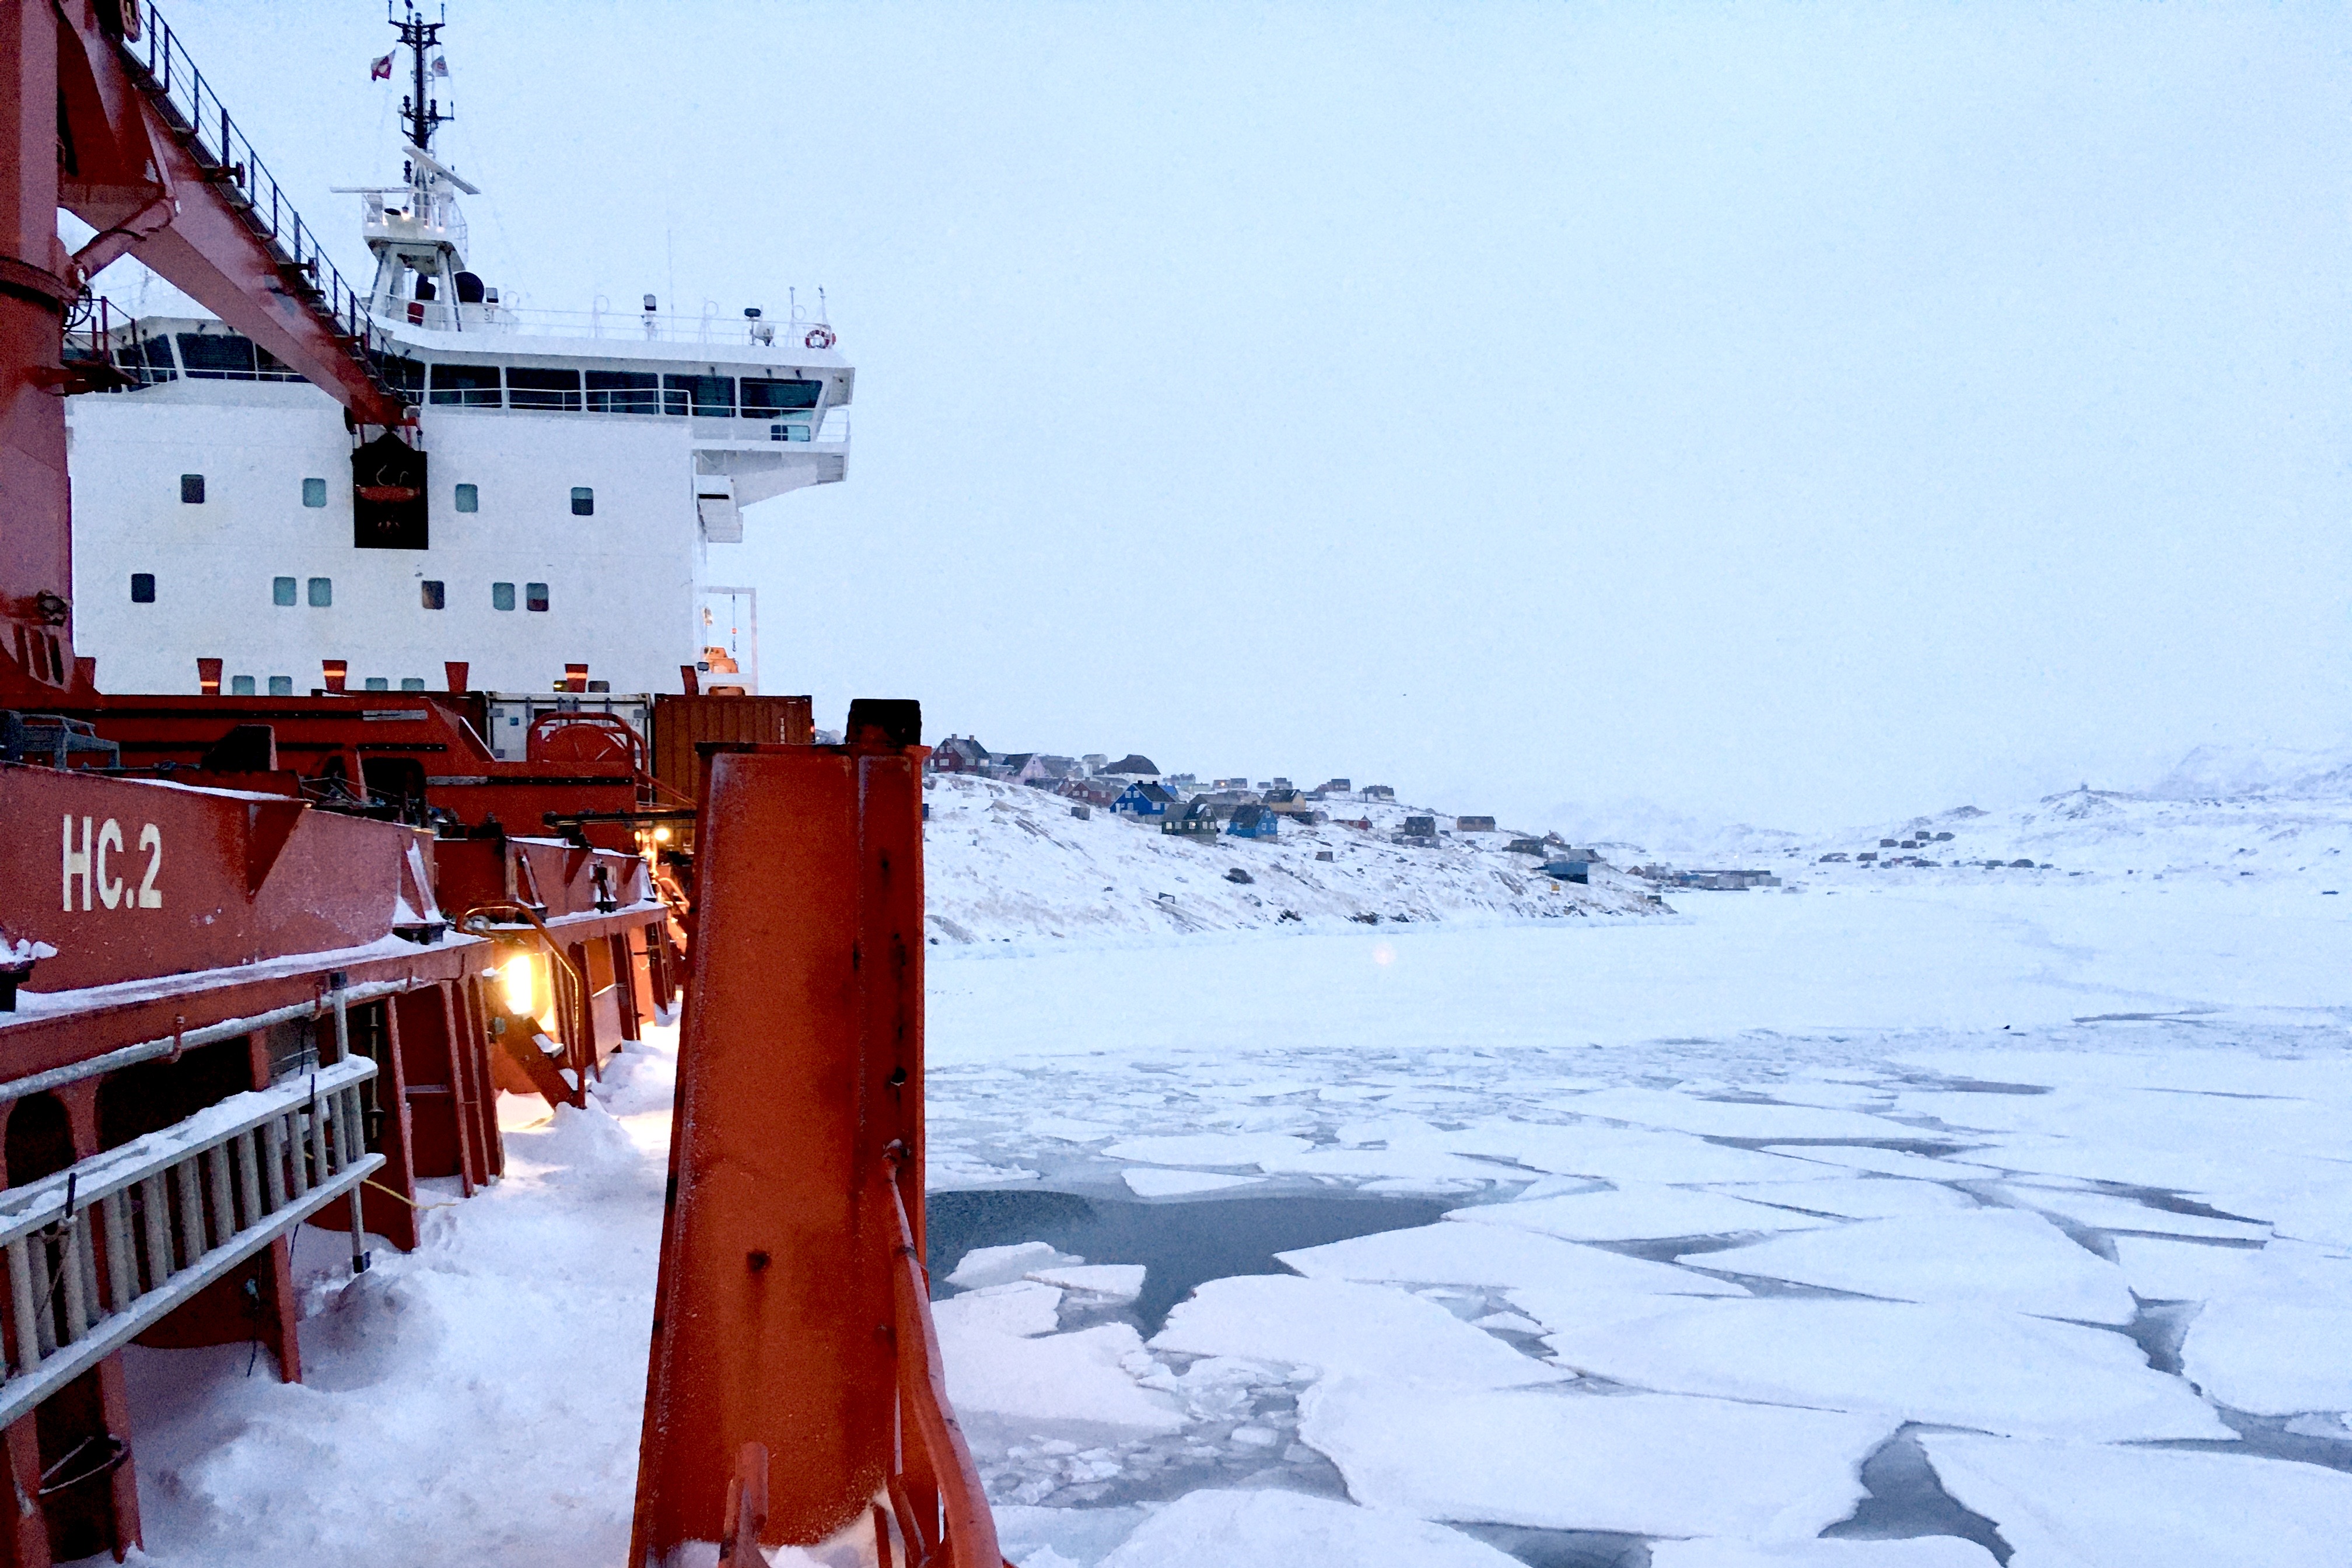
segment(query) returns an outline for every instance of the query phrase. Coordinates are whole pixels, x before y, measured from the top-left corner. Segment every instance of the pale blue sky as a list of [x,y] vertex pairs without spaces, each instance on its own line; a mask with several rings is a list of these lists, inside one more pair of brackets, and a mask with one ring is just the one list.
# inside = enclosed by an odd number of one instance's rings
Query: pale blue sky
[[[469,203],[478,269],[514,300],[557,309],[653,291],[732,313],[823,285],[860,378],[851,480],[751,510],[769,689],[922,698],[933,732],[972,731],[998,749],[1147,751],[1170,768],[1384,779],[1445,805],[1538,820],[1553,803],[1643,797],[1706,816],[1822,826],[2099,780],[2137,783],[2198,742],[2333,743],[2350,728],[2352,582],[2345,453],[2352,27],[2342,6],[1304,5],[458,4],[450,6],[454,159],[488,194]],[[390,36],[380,6],[181,4],[167,11],[310,217],[363,259],[344,184],[395,172],[389,99],[365,70]]]

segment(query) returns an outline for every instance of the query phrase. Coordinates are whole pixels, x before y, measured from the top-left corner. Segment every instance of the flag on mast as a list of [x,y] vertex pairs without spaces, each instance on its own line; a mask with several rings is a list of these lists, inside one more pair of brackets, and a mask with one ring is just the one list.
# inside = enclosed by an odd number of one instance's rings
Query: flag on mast
[[447,78],[449,74],[447,63],[445,57],[436,57],[432,63],[432,74],[437,78]]
[[392,74],[394,58],[394,53],[388,53],[372,62],[371,70],[371,80],[389,79]]

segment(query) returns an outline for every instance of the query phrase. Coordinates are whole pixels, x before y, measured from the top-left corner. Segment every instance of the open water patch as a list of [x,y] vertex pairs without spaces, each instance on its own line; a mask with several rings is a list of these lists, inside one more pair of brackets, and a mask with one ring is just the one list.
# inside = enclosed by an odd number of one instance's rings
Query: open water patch
[[1851,1516],[1822,1531],[1822,1539],[1896,1540],[1955,1535],[1980,1545],[2001,1564],[2008,1564],[2014,1549],[2001,1537],[1994,1521],[1965,1507],[1947,1491],[1916,1435],[1916,1426],[1906,1425],[1864,1459],[1859,1477],[1867,1493]]
[[946,1190],[928,1194],[926,1251],[937,1297],[950,1293],[943,1281],[965,1253],[975,1248],[1041,1241],[1095,1264],[1140,1264],[1147,1268],[1142,1293],[1129,1310],[1146,1338],[1159,1331],[1170,1310],[1206,1281],[1236,1276],[1290,1274],[1275,1254],[1389,1231],[1435,1224],[1460,1199],[1298,1192],[1147,1202],[1034,1189]]

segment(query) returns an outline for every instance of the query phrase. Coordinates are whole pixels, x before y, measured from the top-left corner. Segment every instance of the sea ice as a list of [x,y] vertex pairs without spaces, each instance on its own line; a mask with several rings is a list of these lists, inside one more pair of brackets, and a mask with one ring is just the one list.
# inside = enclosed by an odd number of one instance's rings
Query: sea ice
[[1013,1283],[1035,1268],[1083,1263],[1083,1258],[1063,1253],[1044,1242],[1031,1242],[1004,1246],[977,1248],[966,1252],[944,1282],[966,1289]]
[[1148,1167],[1129,1167],[1120,1173],[1130,1191],[1142,1197],[1168,1197],[1195,1194],[1263,1184],[1264,1177],[1230,1175]]
[[1807,1106],[1701,1099],[1670,1090],[1622,1087],[1569,1099],[1560,1108],[1571,1113],[1705,1135],[1760,1139],[1912,1139],[1926,1136],[1919,1129],[1861,1112]]
[[1715,1193],[1663,1185],[1627,1185],[1616,1189],[1467,1207],[1450,1211],[1447,1219],[1531,1230],[1573,1241],[1616,1241],[1811,1229],[1835,1223]]
[[1139,1297],[1148,1268],[1142,1265],[1077,1265],[1034,1270],[1025,1277],[1037,1282],[1074,1292],[1123,1301]]
[[1109,1145],[1102,1152],[1112,1158],[1163,1165],[1231,1168],[1257,1165],[1267,1160],[1278,1160],[1302,1153],[1313,1147],[1307,1139],[1279,1133],[1248,1132],[1202,1132],[1139,1137]]
[[2205,1304],[2191,1323],[2181,1351],[2184,1375],[2224,1405],[2258,1414],[2288,1415],[2304,1412],[2352,1410],[2352,1295],[2328,1301],[2288,1300],[2226,1294]]
[[1929,1431],[1919,1436],[1945,1489],[1965,1506],[1992,1521],[2015,1551],[2012,1568],[2342,1568],[2352,1512],[2352,1475],[2302,1463],[2215,1453],[1999,1438]]
[[1706,1268],[1736,1274],[1778,1279],[1889,1299],[1968,1303],[2094,1322],[2126,1323],[2137,1311],[2120,1268],[2075,1245],[2042,1217],[2020,1211],[1983,1209],[1966,1213],[1856,1222],[1835,1229],[1772,1238],[1748,1247],[1693,1257]]
[[1048,1285],[1024,1280],[980,1288],[933,1303],[933,1315],[944,1333],[951,1324],[958,1332],[985,1332],[1024,1337],[1052,1332],[1056,1329],[1062,1291]]
[[1835,1173],[1780,1155],[1717,1144],[1684,1133],[1587,1123],[1565,1125],[1494,1121],[1440,1136],[1457,1152],[1513,1160],[1532,1169],[1556,1174],[1593,1176],[1622,1184],[1786,1181]]
[[2179,1236],[2223,1239],[2264,1240],[2271,1235],[2269,1226],[2179,1214],[2107,1194],[2070,1190],[2057,1190],[2016,1184],[2004,1188],[2011,1199],[2022,1206],[2054,1214],[2083,1226],[2101,1229],[2151,1232]]
[[1208,1281],[1171,1310],[1153,1349],[1317,1367],[1326,1377],[1351,1373],[1413,1377],[1479,1387],[1497,1387],[1555,1381],[1566,1375],[1556,1368],[1521,1353],[1435,1304],[1400,1289],[1334,1279],[1312,1279],[1278,1276],[1246,1276]]
[[1150,1363],[1137,1331],[1127,1323],[1108,1323],[1071,1333],[1028,1335],[1000,1331],[982,1314],[966,1316],[951,1310],[968,1297],[936,1303],[934,1310],[950,1401],[960,1414],[988,1414],[1041,1421],[1069,1421],[1155,1432],[1174,1431],[1184,1422],[1169,1396],[1139,1386],[1136,1376]]
[[2119,1333],[1981,1307],[1786,1298],[1668,1305],[1649,1315],[1580,1325],[1554,1332],[1545,1341],[1563,1365],[1654,1390],[1883,1415],[1899,1420],[1952,1425],[2016,1436],[2062,1436],[2098,1441],[2230,1438],[2233,1433],[2179,1380],[2152,1371],[2137,1345]]
[[1634,1258],[1508,1226],[1442,1223],[1375,1234],[1276,1255],[1279,1260],[1306,1277],[1377,1282],[1449,1283],[1640,1297],[1661,1295],[1745,1295],[1743,1288],[1669,1265]]
[[2252,1249],[2199,1242],[2120,1235],[2112,1239],[2117,1259],[2132,1291],[2146,1300],[2203,1300],[2232,1286],[2243,1274]]
[[1513,1557],[1462,1533],[1417,1518],[1287,1491],[1203,1489],[1187,1494],[1151,1516],[1099,1563],[1098,1568],[1520,1568]]
[[1866,1146],[1825,1144],[1771,1146],[1769,1152],[1808,1162],[1817,1162],[1892,1175],[1915,1177],[1933,1181],[1989,1178],[2000,1173],[1996,1169],[1958,1159],[1939,1159],[1902,1151]]
[[1651,1568],[1995,1568],[1998,1561],[1984,1548],[1969,1541],[1953,1536],[1931,1536],[1900,1540],[1816,1540],[1770,1545],[1716,1539],[1653,1542],[1649,1547]]
[[1853,1178],[1729,1185],[1717,1189],[1743,1199],[1850,1218],[1884,1218],[1973,1209],[1979,1206],[1975,1199],[1955,1188],[1932,1182],[1881,1177]]
[[1857,1477],[1861,1460],[1895,1430],[1887,1418],[1660,1394],[1593,1394],[1558,1390],[1472,1390],[1367,1378],[1343,1378],[1317,1385],[1300,1397],[1301,1439],[1334,1459],[1358,1502],[1431,1518],[1669,1536],[1727,1535],[1801,1540],[1850,1513],[1864,1491]]

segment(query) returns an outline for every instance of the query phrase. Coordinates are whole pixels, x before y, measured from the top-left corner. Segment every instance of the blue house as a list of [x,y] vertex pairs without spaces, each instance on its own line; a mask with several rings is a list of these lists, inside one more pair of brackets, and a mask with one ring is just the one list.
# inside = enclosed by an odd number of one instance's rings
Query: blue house
[[1270,839],[1278,837],[1279,815],[1261,805],[1244,805],[1237,807],[1226,830],[1229,836],[1257,839]]
[[1148,782],[1129,784],[1112,802],[1112,811],[1140,819],[1160,819],[1166,816],[1170,806],[1175,803],[1174,797],[1159,784]]

